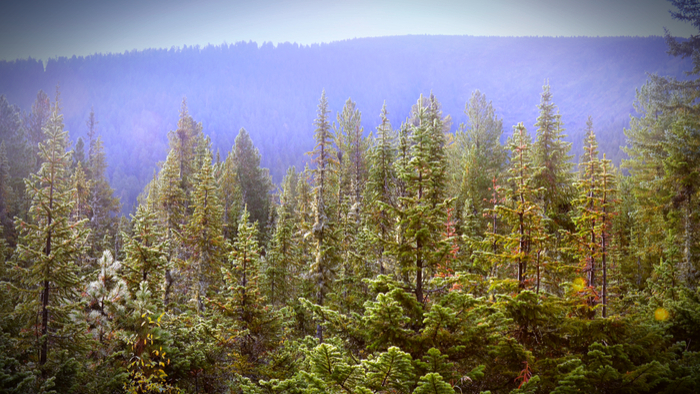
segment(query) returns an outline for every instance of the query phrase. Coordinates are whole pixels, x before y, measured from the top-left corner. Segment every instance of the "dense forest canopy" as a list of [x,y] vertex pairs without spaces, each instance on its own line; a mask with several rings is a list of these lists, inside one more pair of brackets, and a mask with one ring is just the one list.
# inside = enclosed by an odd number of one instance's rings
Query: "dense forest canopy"
[[304,167],[304,152],[311,150],[312,125],[318,93],[325,88],[332,112],[339,112],[350,97],[364,115],[362,125],[367,134],[375,128],[382,105],[386,101],[391,124],[400,124],[420,94],[434,93],[453,120],[452,132],[467,119],[463,107],[476,88],[489,97],[510,135],[510,125],[523,122],[530,131],[536,121],[539,96],[544,80],[552,86],[575,157],[580,154],[587,117],[592,115],[603,151],[618,165],[624,156],[619,147],[626,144],[621,130],[628,125],[636,90],[645,82],[648,73],[684,78],[682,73],[690,68],[689,60],[667,55],[662,37],[577,37],[573,38],[529,37],[400,36],[350,40],[318,45],[236,43],[230,45],[160,49],[48,60],[47,65],[33,59],[0,63],[0,94],[28,113],[39,89],[51,94],[60,83],[65,124],[73,139],[86,138],[85,120],[94,108],[108,161],[107,176],[122,202],[125,213],[133,212],[138,194],[152,177],[153,168],[167,153],[167,132],[175,127],[180,101],[187,96],[189,109],[210,137],[215,150],[229,151],[240,128],[246,128],[261,153],[263,166],[269,168],[275,183],[280,183],[288,166]]
[[[473,72],[494,73],[482,63],[452,63],[425,57],[468,40],[490,44],[483,57],[500,57],[515,70],[544,57],[530,48],[515,50],[508,39],[400,37],[307,47],[255,45],[134,53],[50,62],[45,72],[38,62],[22,61],[0,65],[23,78],[2,79],[11,94],[0,96],[0,393],[243,393],[247,394],[390,393],[695,393],[700,381],[700,37],[677,41],[669,32],[664,39],[673,61],[663,60],[663,67],[687,66],[685,77],[650,74],[637,87],[635,100],[618,104],[624,83],[637,79],[630,70],[562,78],[567,63],[550,58],[552,70],[530,71],[539,81],[499,71],[500,102],[489,93],[436,78],[469,64]],[[564,39],[598,50],[603,42],[614,52],[591,59],[588,67],[613,67],[606,59],[659,39]],[[376,63],[354,59],[352,46],[381,45],[391,41],[413,42],[416,58],[375,51]],[[120,198],[115,186],[127,163],[144,170],[129,176],[139,191],[130,217],[120,214]],[[204,75],[195,60],[235,54],[251,74],[217,71]],[[676,17],[700,27],[700,8],[694,0],[675,0]],[[48,83],[57,75],[73,75],[58,88],[21,97],[25,85]],[[589,109],[569,107],[577,94],[600,99],[581,126],[577,117]],[[625,160],[612,160],[613,128],[623,125]],[[557,39],[520,39],[567,53]],[[285,52],[287,68],[273,72],[268,61]],[[322,72],[338,59],[347,59],[345,73]],[[617,109],[633,105],[635,111],[627,123],[617,118]],[[394,61],[403,72],[365,70]],[[66,128],[65,112],[76,120],[77,137]],[[280,181],[274,183],[270,163],[285,169]],[[316,88],[313,109],[299,96]],[[525,56],[521,59],[493,46],[494,41]],[[286,105],[288,113],[259,104],[267,101]],[[285,72],[298,76],[293,82],[275,85]],[[531,84],[538,84],[534,105],[527,104]],[[456,95],[463,98],[455,112],[447,112]],[[339,100],[356,82],[358,95]],[[337,92],[318,88],[325,78]],[[157,111],[177,95],[173,109]],[[415,85],[402,80],[414,72]],[[282,120],[289,128],[271,127]]]

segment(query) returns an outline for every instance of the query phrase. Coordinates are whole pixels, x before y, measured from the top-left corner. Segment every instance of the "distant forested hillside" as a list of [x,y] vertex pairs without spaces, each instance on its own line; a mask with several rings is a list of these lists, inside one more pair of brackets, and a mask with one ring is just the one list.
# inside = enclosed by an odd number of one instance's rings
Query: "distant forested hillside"
[[392,126],[398,127],[420,94],[434,93],[442,104],[443,113],[452,115],[452,132],[467,119],[463,107],[475,89],[479,89],[493,104],[509,135],[512,125],[522,121],[532,134],[543,84],[548,79],[555,102],[560,109],[567,139],[574,143],[572,153],[581,153],[586,119],[591,114],[600,140],[601,150],[618,163],[623,154],[618,146],[625,144],[623,132],[634,109],[635,90],[645,83],[648,72],[681,77],[691,62],[666,55],[666,46],[662,37],[566,38],[516,38],[445,36],[402,36],[350,40],[319,45],[237,43],[232,45],[145,50],[77,58],[52,59],[45,65],[33,59],[0,63],[0,93],[28,114],[40,88],[52,97],[59,83],[66,126],[73,139],[86,136],[89,111],[94,107],[98,134],[103,138],[108,164],[107,174],[126,212],[131,210],[142,187],[153,178],[156,163],[167,155],[167,131],[175,129],[181,102],[184,96],[191,115],[211,138],[214,148],[228,153],[240,128],[246,128],[262,156],[262,165],[269,168],[275,182],[279,183],[289,165],[304,166],[304,153],[313,149],[313,121],[320,91],[326,90],[333,120],[349,96],[357,103],[366,135],[377,127],[382,103],[386,102]]

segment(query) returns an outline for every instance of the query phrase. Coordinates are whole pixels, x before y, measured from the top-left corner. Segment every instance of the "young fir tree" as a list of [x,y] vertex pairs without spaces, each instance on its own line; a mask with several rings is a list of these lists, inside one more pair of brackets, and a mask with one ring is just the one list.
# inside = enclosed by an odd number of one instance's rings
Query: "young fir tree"
[[211,154],[208,154],[200,170],[195,176],[196,186],[192,195],[193,199],[192,204],[194,211],[190,219],[185,232],[185,239],[191,253],[189,265],[190,288],[196,308],[201,311],[204,307],[204,298],[210,286],[216,286],[220,280],[220,267],[228,247],[223,235],[223,226],[222,222],[223,208],[218,197],[218,187],[214,179],[213,168],[211,161]]
[[239,336],[234,346],[237,353],[244,357],[245,363],[239,366],[244,374],[249,374],[253,371],[262,369],[264,364],[268,364],[270,353],[279,345],[280,337],[280,322],[278,313],[270,309],[261,289],[260,260],[260,250],[257,237],[257,224],[249,222],[250,216],[245,206],[236,237],[230,256],[230,266],[223,266],[221,270],[225,284],[220,296],[216,299],[215,303],[224,314],[235,319],[239,330]]
[[397,174],[405,189],[403,195],[399,195],[399,203],[395,211],[399,218],[400,234],[397,238],[397,243],[393,245],[393,253],[401,265],[402,272],[407,279],[409,274],[415,276],[409,282],[419,303],[423,303],[425,294],[424,285],[446,254],[445,245],[441,242],[440,233],[444,223],[446,207],[449,200],[445,199],[446,163],[444,152],[445,137],[443,129],[444,125],[437,101],[432,95],[427,101],[421,97],[414,109],[411,131],[408,141],[410,148],[408,157],[403,158],[400,146]]
[[69,174],[70,160],[68,132],[65,132],[57,101],[51,111],[51,115],[43,128],[44,136],[39,146],[39,153],[42,165],[26,182],[27,196],[31,198],[30,221],[18,220],[17,226],[22,234],[17,249],[18,259],[22,264],[20,282],[22,302],[16,310],[30,327],[36,324],[36,328],[28,331],[34,333],[39,365],[43,366],[48,362],[51,349],[68,349],[77,345],[84,329],[69,318],[70,313],[77,309],[77,294],[80,281],[76,274],[78,269],[75,263],[88,234],[83,220],[75,222],[70,219],[73,208],[72,191]]
[[149,199],[155,200],[160,225],[163,230],[162,241],[167,247],[167,264],[165,270],[165,284],[164,301],[167,305],[170,301],[171,290],[175,280],[173,270],[177,266],[181,265],[185,258],[182,239],[185,222],[186,197],[181,185],[177,163],[176,155],[172,149],[168,155],[155,183],[149,192]]
[[[492,105],[480,91],[475,90],[464,108],[469,120],[468,124],[461,126],[455,137],[455,143],[449,149],[459,156],[456,161],[460,166],[458,176],[453,182],[459,186],[458,196],[455,202],[458,224],[458,232],[462,234],[475,230],[477,234],[483,234],[489,219],[482,214],[492,196],[490,190],[494,178],[499,176],[506,161],[506,152],[499,142],[503,132],[502,119],[498,118]],[[466,223],[464,219],[471,215],[477,220],[473,223]]]
[[145,205],[139,205],[136,214],[132,216],[132,235],[124,234],[125,242],[124,248],[125,252],[124,266],[127,285],[132,293],[136,293],[142,283],[146,283],[149,291],[154,295],[160,292],[165,267],[167,263],[166,256],[168,245],[163,240],[163,233],[157,221],[156,214]]
[[302,273],[303,261],[301,257],[301,234],[299,234],[299,217],[297,213],[298,206],[296,192],[296,188],[300,177],[293,165],[288,170],[283,180],[279,206],[277,207],[278,218],[272,239],[266,253],[264,274],[266,295],[270,303],[274,306],[279,307],[297,298],[299,283],[298,279]]
[[[315,167],[312,171],[314,188],[313,193],[313,203],[314,221],[311,232],[315,241],[315,248],[313,260],[310,270],[315,289],[315,300],[318,305],[324,305],[326,296],[337,270],[338,251],[336,221],[336,213],[338,208],[334,202],[337,186],[337,155],[332,143],[335,139],[328,120],[329,111],[325,91],[323,91],[318,108],[317,117],[314,123],[316,128],[314,136],[316,143],[314,150],[310,154]],[[323,330],[321,325],[317,324],[316,337],[322,341],[323,337]]]
[[236,138],[230,154],[233,161],[233,165],[235,170],[236,184],[240,189],[240,194],[242,198],[241,204],[247,206],[252,222],[257,222],[261,233],[266,238],[265,233],[270,206],[270,198],[269,194],[272,189],[272,182],[268,170],[260,167],[260,162],[261,158],[258,149],[254,146],[249,134],[246,130],[242,128]]
[[[195,173],[200,169],[195,164],[195,155],[198,143],[202,141],[202,127],[201,123],[195,123],[194,119],[189,115],[186,103],[186,99],[183,98],[180,111],[177,129],[168,133],[168,136],[171,152],[174,161],[173,165],[178,177],[181,188],[188,198],[191,192]],[[185,204],[188,202],[186,198]]]
[[368,217],[366,221],[373,239],[379,273],[383,275],[392,271],[385,256],[385,250],[389,242],[394,229],[393,218],[389,207],[396,205],[395,186],[396,174],[393,164],[396,157],[395,136],[392,130],[391,125],[387,117],[388,112],[384,103],[381,113],[381,124],[377,127],[377,131],[373,144],[368,153],[369,171],[368,180],[365,192],[365,203],[367,207]]
[[367,142],[363,137],[363,129],[361,125],[361,115],[354,102],[349,98],[345,104],[342,111],[336,117],[338,122],[335,133],[338,150],[339,172],[338,170],[339,184],[338,205],[343,204],[345,199],[349,199],[348,207],[361,201],[367,175],[366,158],[367,147]]
[[533,145],[531,154],[534,166],[539,169],[532,174],[534,182],[534,187],[539,189],[538,198],[541,204],[544,215],[551,219],[548,231],[551,235],[557,235],[558,230],[570,228],[569,212],[571,208],[570,200],[573,192],[572,187],[573,182],[571,156],[569,152],[571,148],[571,144],[564,141],[564,137],[561,118],[553,102],[549,84],[545,84],[541,97],[541,102],[538,106],[540,112],[536,123],[537,131],[537,139]]
[[[578,213],[573,219],[577,229],[575,241],[579,249],[577,254],[583,267],[583,272],[587,273],[587,287],[595,292],[599,261],[601,252],[599,248],[600,230],[600,187],[601,167],[597,149],[598,145],[590,116],[587,122],[587,128],[583,154],[579,164],[580,170],[580,179],[576,186],[579,190],[579,195],[575,202]],[[596,302],[596,297],[590,296],[587,300],[592,307]]]
[[525,289],[533,281],[528,281],[528,267],[533,268],[529,263],[535,263],[537,271],[536,286],[539,286],[539,269],[537,257],[541,257],[540,252],[543,246],[545,236],[541,221],[542,215],[540,208],[536,201],[537,189],[533,186],[534,180],[532,175],[537,169],[533,164],[530,158],[531,143],[528,133],[522,124],[518,124],[514,129],[513,135],[509,138],[507,146],[511,152],[510,167],[508,171],[508,186],[505,191],[505,204],[499,205],[495,208],[502,219],[510,226],[511,230],[509,234],[497,236],[503,246],[502,255],[497,257],[500,261],[516,263],[516,278],[519,289]]

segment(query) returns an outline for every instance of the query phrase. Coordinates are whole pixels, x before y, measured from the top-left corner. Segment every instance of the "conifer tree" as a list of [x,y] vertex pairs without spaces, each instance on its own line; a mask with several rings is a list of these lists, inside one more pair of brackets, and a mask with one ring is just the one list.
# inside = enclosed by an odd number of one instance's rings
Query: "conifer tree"
[[346,197],[350,199],[350,206],[355,203],[360,202],[363,193],[365,180],[367,175],[366,160],[367,143],[363,136],[363,129],[361,125],[361,115],[359,111],[356,107],[356,103],[349,99],[345,103],[342,111],[338,113],[337,118],[338,122],[335,133],[338,149],[338,154],[339,168],[338,172],[339,182],[339,193],[338,204],[341,205]]
[[254,146],[249,134],[246,130],[242,128],[236,138],[231,154],[237,180],[237,184],[240,188],[240,194],[242,198],[242,204],[247,206],[252,222],[258,222],[259,230],[264,236],[269,213],[270,205],[270,199],[269,194],[272,189],[272,182],[268,170],[260,167],[260,162],[261,158],[258,149]]
[[[662,243],[668,231],[675,232],[676,247],[682,251],[682,269],[684,280],[690,284],[696,283],[697,269],[694,256],[698,247],[697,234],[697,204],[693,202],[700,187],[700,156],[696,150],[700,145],[700,134],[696,115],[687,106],[692,105],[694,93],[682,90],[673,94],[669,90],[660,95],[658,81],[651,80],[639,90],[636,105],[637,112],[643,115],[631,119],[630,128],[625,130],[629,145],[625,150],[630,159],[624,163],[634,178],[636,186],[634,192],[642,207],[643,220],[647,222],[654,220],[664,222],[665,232],[657,227],[646,228],[647,238],[657,244]],[[654,261],[658,261],[660,257],[658,253],[647,256]],[[681,215],[672,214],[679,210]]]
[[227,252],[227,245],[223,237],[223,225],[222,221],[223,209],[218,197],[218,188],[214,178],[211,153],[208,153],[200,170],[195,176],[196,186],[194,191],[192,204],[194,211],[186,229],[186,242],[191,252],[189,272],[191,282],[191,289],[196,306],[199,310],[203,310],[204,304],[202,297],[205,297],[209,287],[218,283],[220,268],[223,258]]
[[[105,249],[102,257],[97,262],[98,269],[97,280],[91,282],[87,285],[84,297],[87,304],[87,319],[94,337],[102,345],[109,334],[118,328],[117,320],[124,315],[130,296],[126,282],[120,276],[122,264],[113,258],[112,253]],[[102,356],[109,355],[102,349],[98,349]]]
[[235,345],[236,351],[246,359],[245,372],[262,369],[265,363],[269,362],[270,353],[279,346],[281,332],[280,317],[277,311],[272,309],[267,305],[267,301],[263,295],[261,279],[260,249],[257,237],[257,225],[250,222],[250,216],[245,206],[237,233],[237,237],[230,254],[230,264],[221,267],[225,285],[219,297],[215,298],[215,303],[226,316],[234,318],[239,332],[239,337]]
[[365,192],[369,217],[367,221],[373,235],[376,245],[379,274],[385,274],[388,269],[385,259],[384,252],[393,231],[393,219],[389,207],[395,205],[395,190],[396,174],[393,164],[396,157],[395,136],[391,129],[391,125],[387,117],[388,112],[384,103],[381,113],[381,123],[377,128],[377,133],[372,147],[369,152],[369,173],[367,185]]
[[124,234],[125,242],[124,248],[125,252],[124,268],[126,281],[132,293],[136,293],[142,282],[146,284],[151,294],[158,294],[163,279],[164,269],[167,263],[166,256],[167,245],[163,240],[163,233],[159,226],[154,212],[144,205],[139,205],[136,214],[132,216],[132,222],[133,230],[131,235]]
[[172,149],[168,155],[158,176],[157,181],[149,192],[149,198],[157,200],[157,210],[161,226],[164,230],[163,240],[167,246],[167,264],[165,272],[165,287],[164,300],[167,306],[170,300],[170,295],[174,280],[172,269],[185,261],[184,248],[182,244],[183,231],[185,224],[186,197],[180,181],[177,163],[176,155]]
[[[328,104],[324,90],[318,107],[317,117],[314,123],[316,128],[314,136],[316,143],[314,150],[310,154],[315,167],[312,171],[314,187],[313,191],[314,199],[313,203],[314,223],[311,230],[315,241],[315,256],[310,268],[314,283],[316,293],[315,297],[317,305],[324,305],[326,295],[336,273],[337,265],[338,246],[336,242],[336,229],[335,216],[337,208],[334,204],[335,188],[337,188],[337,155],[333,146],[334,136],[328,120]],[[319,340],[323,339],[323,334],[322,326],[318,323],[316,336]]]
[[41,165],[37,173],[27,180],[27,194],[31,199],[30,222],[19,219],[17,226],[22,231],[17,251],[19,259],[26,267],[22,268],[21,285],[24,301],[20,309],[22,317],[31,325],[38,321],[38,329],[35,333],[38,349],[38,363],[42,366],[47,363],[51,348],[68,348],[84,331],[69,319],[69,315],[77,306],[77,294],[79,282],[75,260],[80,254],[87,235],[83,220],[75,222],[70,219],[73,205],[69,171],[70,160],[68,132],[64,131],[62,116],[57,101],[51,111],[51,115],[43,128],[44,136],[39,146]]
[[555,236],[558,229],[569,228],[570,219],[568,215],[572,193],[572,168],[570,150],[571,144],[564,141],[561,117],[557,111],[553,102],[548,82],[543,88],[541,102],[538,106],[540,112],[536,123],[537,131],[537,137],[532,149],[532,155],[533,165],[539,169],[533,175],[535,187],[541,189],[538,197],[541,202],[543,214],[553,220],[549,223],[554,226],[547,231]]
[[183,98],[180,111],[177,129],[168,133],[171,152],[173,156],[175,170],[178,175],[180,186],[188,197],[191,191],[194,174],[200,169],[195,166],[195,155],[198,143],[202,140],[202,127],[201,123],[195,123],[194,119],[189,115],[185,98]]
[[527,275],[529,263],[533,262],[533,252],[537,253],[541,249],[544,238],[540,209],[535,201],[537,190],[533,186],[534,181],[532,174],[538,169],[533,167],[530,157],[531,142],[526,130],[522,124],[518,124],[514,129],[513,135],[509,139],[507,146],[511,152],[510,167],[508,171],[508,181],[510,185],[505,191],[506,203],[497,207],[499,214],[511,228],[511,233],[500,237],[504,248],[501,261],[514,262],[517,268],[516,279],[521,290],[527,287]]
[[437,101],[432,95],[426,102],[421,95],[412,115],[414,125],[411,125],[409,157],[403,159],[400,145],[397,173],[405,188],[404,195],[399,195],[399,204],[395,210],[399,217],[401,232],[393,251],[402,266],[403,274],[415,274],[415,279],[411,281],[416,298],[420,304],[424,302],[424,274],[431,274],[447,252],[439,237],[445,216],[446,205],[449,201],[445,199],[446,185],[446,162],[443,150],[445,141],[443,129],[444,125]]
[[502,120],[497,117],[491,102],[487,102],[485,95],[476,89],[465,107],[465,113],[468,117],[470,123],[461,126],[455,137],[455,143],[449,148],[461,157],[456,160],[460,165],[459,177],[453,181],[459,186],[459,194],[455,203],[457,210],[456,216],[460,224],[459,233],[465,233],[467,224],[461,220],[471,212],[479,220],[475,224],[477,233],[484,233],[487,218],[482,215],[486,203],[491,197],[489,190],[492,186],[493,179],[499,175],[505,163],[506,153],[499,141],[503,132]]
[[283,305],[286,300],[295,300],[299,285],[298,278],[302,272],[301,243],[298,220],[296,188],[300,177],[293,166],[288,169],[282,184],[282,191],[280,197],[280,203],[277,208],[278,218],[273,236],[266,255],[265,277],[267,298],[272,305],[277,306]]

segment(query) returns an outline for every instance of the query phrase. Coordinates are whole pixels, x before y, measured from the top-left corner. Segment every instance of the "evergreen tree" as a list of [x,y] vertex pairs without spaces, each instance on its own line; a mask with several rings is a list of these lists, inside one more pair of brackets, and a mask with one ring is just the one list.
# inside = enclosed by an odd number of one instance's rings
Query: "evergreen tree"
[[197,149],[198,142],[202,141],[202,127],[201,123],[195,123],[194,119],[190,116],[187,108],[186,99],[183,98],[180,111],[177,129],[168,133],[171,152],[173,156],[175,170],[178,175],[180,186],[188,197],[192,189],[194,174],[200,169],[195,166],[195,153]]
[[482,234],[485,230],[487,219],[482,214],[492,196],[489,190],[492,186],[493,179],[498,177],[506,161],[506,153],[500,143],[500,139],[503,132],[502,119],[498,118],[492,105],[480,91],[475,90],[465,108],[465,113],[468,117],[470,123],[461,126],[455,137],[455,143],[450,148],[451,154],[460,156],[455,160],[459,164],[460,170],[457,178],[452,182],[459,186],[458,196],[455,202],[457,212],[456,216],[459,223],[458,230],[460,234],[466,233],[468,224],[463,221],[470,213],[479,219],[473,225],[477,234]]
[[298,207],[296,189],[300,177],[295,168],[290,166],[282,184],[282,192],[280,196],[280,203],[277,208],[278,216],[274,233],[266,254],[265,263],[265,286],[267,298],[272,305],[279,306],[297,298],[299,284],[298,279],[302,273],[303,261],[301,254],[301,246],[302,238],[299,232],[300,226],[298,222],[299,218],[297,211]]
[[[337,266],[338,245],[336,243],[335,212],[338,207],[334,206],[334,189],[338,186],[336,182],[337,166],[336,152],[333,146],[334,136],[328,120],[328,104],[324,90],[318,107],[317,117],[314,123],[316,128],[314,136],[316,143],[314,150],[310,154],[315,167],[312,171],[314,187],[313,191],[314,199],[313,203],[314,223],[311,231],[315,241],[315,256],[310,268],[314,283],[316,295],[316,302],[319,306],[324,304],[325,298],[336,272]],[[323,339],[323,334],[322,326],[318,323],[316,336],[319,340]]]
[[537,128],[537,138],[532,149],[532,155],[533,165],[539,169],[533,174],[534,186],[541,190],[538,197],[541,202],[544,215],[552,219],[550,223],[553,227],[548,229],[549,234],[556,235],[558,229],[570,228],[570,221],[568,214],[571,207],[570,200],[572,196],[572,167],[570,151],[571,144],[564,141],[564,137],[561,118],[553,102],[549,84],[544,85],[539,107],[540,113],[535,124]]
[[[91,282],[87,285],[84,297],[87,304],[87,319],[94,337],[103,347],[106,337],[111,337],[110,333],[116,331],[118,319],[124,315],[126,310],[126,304],[129,300],[130,296],[126,282],[120,277],[121,263],[113,258],[112,253],[105,249],[102,257],[97,262],[98,267],[97,280]],[[100,348],[96,353],[103,357],[109,355],[108,349]]]
[[516,279],[520,290],[527,287],[528,267],[532,267],[531,262],[537,263],[535,268],[539,269],[539,259],[545,240],[544,231],[541,220],[541,211],[535,200],[538,190],[533,185],[535,179],[531,176],[537,169],[533,164],[530,157],[531,143],[526,130],[522,124],[518,124],[514,129],[513,135],[509,138],[507,146],[511,152],[510,167],[508,171],[508,179],[509,187],[505,190],[506,204],[496,206],[499,215],[511,228],[511,233],[503,236],[497,235],[501,240],[504,249],[500,261],[515,262],[517,269]]
[[393,232],[394,223],[389,207],[394,206],[396,202],[395,190],[396,174],[393,164],[396,157],[395,136],[392,130],[391,125],[387,117],[388,113],[385,103],[381,112],[381,123],[377,128],[377,133],[369,153],[369,172],[367,186],[365,190],[365,199],[367,206],[369,217],[367,221],[373,235],[376,249],[379,274],[386,274],[388,270],[384,252]]
[[237,184],[240,189],[240,194],[242,198],[242,204],[247,206],[252,221],[258,223],[259,230],[265,237],[265,231],[270,208],[270,198],[269,194],[272,189],[272,181],[268,170],[260,167],[260,155],[257,148],[255,148],[248,132],[244,129],[240,129],[239,133],[232,148],[231,153],[237,179]]
[[167,263],[166,256],[167,245],[163,240],[163,233],[159,226],[154,212],[144,205],[139,205],[136,214],[132,216],[132,222],[133,230],[131,235],[123,234],[125,241],[124,249],[125,253],[124,268],[126,269],[125,278],[132,293],[136,293],[143,282],[146,284],[150,294],[158,293],[163,279],[163,272]]
[[84,330],[69,319],[69,314],[76,310],[79,282],[75,260],[79,255],[87,234],[83,221],[73,222],[70,215],[73,208],[72,191],[69,174],[70,160],[68,133],[64,130],[62,117],[56,102],[44,127],[44,136],[39,146],[41,168],[27,180],[27,194],[31,199],[30,222],[19,220],[16,226],[22,230],[17,250],[19,261],[27,265],[22,269],[21,282],[23,303],[17,311],[30,326],[39,321],[35,335],[38,348],[38,364],[44,366],[49,360],[50,349],[66,349],[77,344]]
[[218,188],[215,182],[211,160],[211,155],[209,152],[200,170],[195,176],[196,184],[192,204],[194,211],[186,230],[186,240],[191,252],[190,271],[191,289],[196,306],[199,310],[203,310],[204,303],[202,298],[206,296],[208,288],[217,284],[222,261],[227,252],[227,245],[223,237],[223,225],[222,221],[223,209],[218,197]]
[[421,95],[412,115],[415,125],[411,126],[409,158],[402,158],[402,144],[400,147],[397,174],[405,188],[404,195],[399,195],[399,204],[395,210],[399,218],[401,231],[393,252],[402,266],[402,272],[406,278],[411,274],[415,275],[415,279],[411,281],[416,298],[420,304],[424,302],[424,274],[431,275],[446,253],[445,245],[440,242],[439,235],[444,221],[446,205],[449,200],[445,200],[446,163],[444,152],[444,126],[436,99],[432,95],[426,103]]

